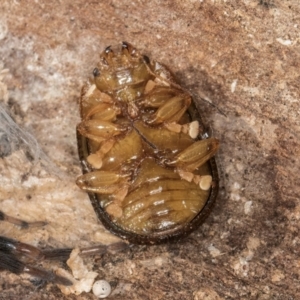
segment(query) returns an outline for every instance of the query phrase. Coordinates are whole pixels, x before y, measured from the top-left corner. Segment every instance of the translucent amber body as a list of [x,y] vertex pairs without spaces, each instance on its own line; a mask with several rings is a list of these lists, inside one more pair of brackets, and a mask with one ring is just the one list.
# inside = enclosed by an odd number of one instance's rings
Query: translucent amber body
[[219,142],[215,138],[201,139],[201,134],[204,130],[198,114],[193,104],[191,96],[178,85],[170,72],[165,66],[142,55],[130,44],[123,42],[122,47],[116,50],[109,47],[100,55],[100,62],[93,72],[94,76],[83,86],[80,104],[82,122],[77,126],[79,151],[85,174],[76,179],[78,186],[88,192],[95,210],[106,227],[120,236],[136,243],[156,243],[185,235],[197,227],[210,209],[216,196],[218,183],[217,172],[213,157],[218,149]]

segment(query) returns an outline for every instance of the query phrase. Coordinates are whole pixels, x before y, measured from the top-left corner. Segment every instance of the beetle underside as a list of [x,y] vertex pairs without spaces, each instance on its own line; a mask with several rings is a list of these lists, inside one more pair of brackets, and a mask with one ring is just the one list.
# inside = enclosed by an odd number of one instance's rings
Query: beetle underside
[[82,122],[77,126],[79,152],[85,174],[76,179],[78,186],[89,193],[93,206],[104,225],[119,236],[135,243],[156,243],[175,237],[184,236],[197,227],[212,205],[217,193],[218,176],[213,157],[218,149],[219,143],[215,138],[201,139],[204,129],[197,111],[190,95],[179,86],[170,72],[165,66],[142,55],[130,44],[123,42],[121,49],[114,50],[110,46],[101,54],[99,64],[94,70],[94,76],[83,86],[80,104]]

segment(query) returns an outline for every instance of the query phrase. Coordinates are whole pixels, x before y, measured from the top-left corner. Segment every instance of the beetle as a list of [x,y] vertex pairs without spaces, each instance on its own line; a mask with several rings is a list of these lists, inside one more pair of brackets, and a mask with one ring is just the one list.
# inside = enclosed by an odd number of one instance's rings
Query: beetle
[[[131,44],[123,42],[120,48],[107,47],[100,55],[100,61],[93,72],[93,77],[89,79],[83,87],[80,100],[80,112],[82,120],[77,127],[78,150],[83,172],[76,180],[77,185],[88,193],[95,212],[106,228],[118,236],[132,243],[141,244],[157,244],[185,237],[199,226],[211,210],[218,193],[218,172],[214,157],[219,147],[219,141],[211,137],[207,138],[206,130],[190,94],[180,86],[171,72],[166,66],[143,55]],[[0,235],[0,269],[5,269],[18,274],[24,272],[48,281],[63,285],[72,285],[72,281],[64,277],[30,265],[32,260],[51,259],[66,260],[73,249],[42,250]],[[118,242],[109,246],[103,245],[81,249],[81,255],[90,255],[113,251],[121,251],[127,247],[126,243]],[[28,223],[7,215],[0,211],[0,221],[7,221],[21,227],[44,226],[43,222]]]
[[186,236],[199,226],[211,209],[218,192],[218,172],[214,157],[219,147],[219,141],[213,137],[205,138],[205,128],[190,94],[179,85],[170,70],[164,65],[141,54],[131,43],[123,42],[121,47],[107,47],[100,55],[100,60],[93,72],[93,77],[88,80],[82,89],[80,104],[81,121],[77,127],[78,150],[83,172],[76,182],[79,187],[88,192],[91,202],[98,217],[107,229],[132,243],[143,244],[157,244]]

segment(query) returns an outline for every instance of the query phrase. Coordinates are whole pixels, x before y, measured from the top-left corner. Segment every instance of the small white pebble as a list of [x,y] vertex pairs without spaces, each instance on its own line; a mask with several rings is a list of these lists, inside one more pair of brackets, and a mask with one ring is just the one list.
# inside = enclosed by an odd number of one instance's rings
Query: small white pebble
[[287,40],[280,38],[275,39],[281,44],[285,46],[289,46],[292,45],[292,41],[288,39]]
[[231,92],[234,93],[235,91],[238,79],[234,79],[231,85]]
[[252,201],[247,201],[244,205],[244,213],[247,215],[249,215],[251,212],[253,208],[253,204]]
[[105,298],[109,296],[111,292],[111,287],[109,283],[107,281],[103,280],[99,280],[94,283],[92,290],[95,296],[97,296],[99,298]]
[[209,245],[208,249],[210,253],[210,255],[214,258],[220,256],[221,254],[220,250],[213,246],[214,245]]
[[0,40],[3,40],[6,36],[8,33],[8,27],[6,23],[7,22],[5,22],[2,20],[1,19],[0,26]]

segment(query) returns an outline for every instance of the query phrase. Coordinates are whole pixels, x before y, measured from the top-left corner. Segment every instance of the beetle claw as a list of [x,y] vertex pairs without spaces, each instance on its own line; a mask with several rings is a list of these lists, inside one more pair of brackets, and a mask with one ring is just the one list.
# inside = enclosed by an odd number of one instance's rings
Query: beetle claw
[[112,53],[113,52],[111,48],[111,46],[107,46],[109,47],[106,47],[104,52],[107,53],[105,54]]
[[137,52],[135,48],[129,43],[125,41],[123,41],[122,44],[122,53],[126,54],[127,52],[130,56],[134,56],[136,53]]

